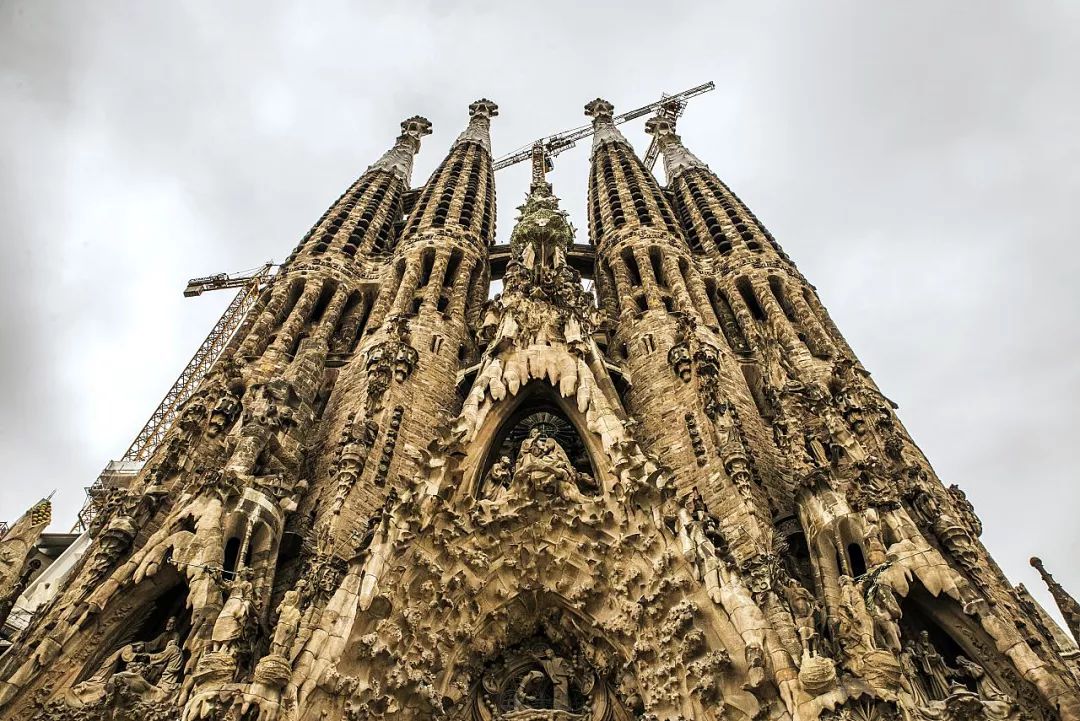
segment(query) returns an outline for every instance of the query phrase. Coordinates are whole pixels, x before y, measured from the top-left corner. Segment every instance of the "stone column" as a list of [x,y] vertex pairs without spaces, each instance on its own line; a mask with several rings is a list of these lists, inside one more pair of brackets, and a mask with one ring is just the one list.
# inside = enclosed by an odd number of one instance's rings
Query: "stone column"
[[417,289],[420,273],[421,258],[417,256],[406,261],[406,268],[402,280],[398,286],[396,295],[391,307],[391,313],[396,315],[405,313]]
[[444,278],[447,268],[451,251],[449,248],[440,248],[437,253],[427,287],[426,286],[423,304],[432,308],[436,308],[440,296],[443,288]]
[[657,281],[654,277],[652,265],[648,254],[644,248],[634,246],[632,252],[637,264],[640,277],[650,310],[663,310],[664,308],[660,291],[657,285]]
[[464,320],[467,303],[471,290],[469,283],[476,265],[476,259],[466,256],[458,266],[458,275],[453,284],[449,303],[446,310],[446,314],[451,320],[458,321]]

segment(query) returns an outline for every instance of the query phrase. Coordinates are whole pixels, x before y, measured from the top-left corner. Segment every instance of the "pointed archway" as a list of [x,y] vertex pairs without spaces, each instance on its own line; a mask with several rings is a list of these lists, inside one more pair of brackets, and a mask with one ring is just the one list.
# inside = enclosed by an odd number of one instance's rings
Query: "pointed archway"
[[491,431],[486,427],[478,434],[477,443],[481,446],[476,453],[469,452],[468,457],[479,472],[470,474],[471,484],[467,486],[477,498],[487,496],[489,489],[484,489],[484,479],[489,478],[493,464],[501,461],[510,468],[514,468],[520,456],[522,446],[530,436],[553,440],[565,453],[579,479],[579,490],[589,496],[597,491],[596,479],[598,470],[593,454],[599,450],[597,444],[588,443],[589,430],[582,427],[583,419],[577,418],[577,410],[568,404],[545,382],[533,380],[512,399],[505,401],[507,407],[489,417],[489,426],[500,423]]
[[[484,496],[483,485],[494,464],[505,456],[510,468],[514,467],[523,441],[532,433],[556,441],[580,476],[580,490],[588,496],[610,487],[612,465],[602,439],[590,429],[589,419],[579,409],[573,398],[563,397],[554,386],[543,379],[532,379],[513,395],[505,397],[493,404],[484,415],[481,423],[465,447],[461,467],[463,473],[461,490],[477,497]],[[620,423],[613,415],[609,423]]]

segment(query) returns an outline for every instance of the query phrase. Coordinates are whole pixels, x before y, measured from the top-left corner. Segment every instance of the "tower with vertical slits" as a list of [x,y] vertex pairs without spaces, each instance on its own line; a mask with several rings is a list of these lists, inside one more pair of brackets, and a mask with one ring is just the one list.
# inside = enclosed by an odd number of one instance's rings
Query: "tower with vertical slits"
[[[411,189],[412,160],[431,124],[418,116],[303,237],[131,487],[101,494],[86,553],[0,659],[0,719],[67,721],[310,721],[380,719],[471,721],[1080,721],[1080,650],[1021,586],[1013,587],[978,539],[983,527],[962,490],[941,482],[828,315],[812,286],[749,207],[686,146],[665,114],[645,124],[664,156],[666,187],[660,184],[616,127],[611,103],[598,99],[585,106],[594,130],[587,187],[588,239],[578,237],[549,180],[543,144],[534,147],[532,180],[507,243],[498,243],[490,126],[499,109],[488,99],[470,104],[468,124],[425,184]],[[0,553],[16,595],[28,548],[16,535],[0,538]],[[1034,558],[1073,634],[1080,606]]]

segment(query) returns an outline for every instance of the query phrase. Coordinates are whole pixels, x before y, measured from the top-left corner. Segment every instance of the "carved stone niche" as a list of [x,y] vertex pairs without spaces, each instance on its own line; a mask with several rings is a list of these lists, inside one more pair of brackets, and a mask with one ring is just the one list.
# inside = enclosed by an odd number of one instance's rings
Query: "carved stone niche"
[[513,648],[487,667],[475,689],[467,712],[459,717],[464,721],[571,721],[602,718],[616,720],[633,718],[631,714],[612,694],[607,684],[597,678],[596,673],[580,659],[553,645],[544,638],[537,637]]
[[[192,625],[187,602],[187,586],[170,571],[162,570],[158,577],[126,592],[132,603],[122,602],[102,619],[84,647],[85,653],[77,652],[72,657],[83,662],[83,669],[72,686],[62,689],[49,701],[41,704],[32,718],[37,721],[167,721],[176,718],[177,697],[184,681],[186,657],[183,647]],[[159,586],[168,588],[164,592],[154,591]]]
[[894,703],[867,697],[862,697],[848,701],[844,704],[833,709],[824,711],[820,717],[820,721],[901,721],[902,715]]

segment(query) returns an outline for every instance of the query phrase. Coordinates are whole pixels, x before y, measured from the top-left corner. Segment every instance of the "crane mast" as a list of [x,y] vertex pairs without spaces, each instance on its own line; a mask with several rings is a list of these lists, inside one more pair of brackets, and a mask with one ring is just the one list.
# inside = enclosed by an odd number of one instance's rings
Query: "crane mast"
[[79,513],[73,531],[85,531],[94,515],[94,498],[106,487],[133,477],[154,452],[177,417],[182,406],[189,399],[236,332],[271,276],[273,264],[268,262],[252,273],[240,275],[219,274],[190,280],[184,291],[184,297],[195,297],[206,291],[235,288],[239,290],[130,445],[119,461],[111,461],[87,490],[87,499]]

